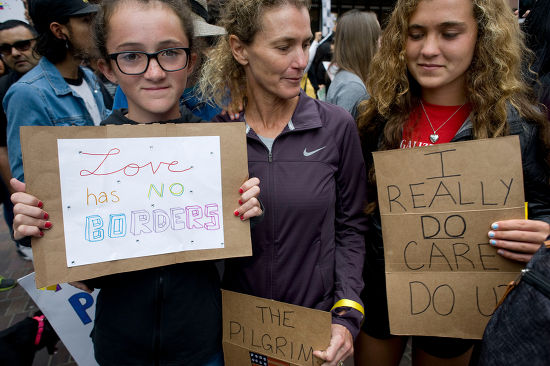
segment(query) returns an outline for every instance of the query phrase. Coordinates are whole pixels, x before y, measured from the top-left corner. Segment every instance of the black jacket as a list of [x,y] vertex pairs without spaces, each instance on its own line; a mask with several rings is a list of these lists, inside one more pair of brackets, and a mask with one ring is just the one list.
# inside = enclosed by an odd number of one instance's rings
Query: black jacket
[[[97,298],[94,328],[91,335],[94,343],[95,357],[100,365],[124,366],[128,365],[201,366],[221,350],[221,304],[220,281],[216,267],[212,261],[179,264],[107,276],[85,281],[87,285],[101,289]],[[125,110],[117,110],[101,124],[137,124],[124,116]],[[168,122],[177,123],[197,120],[191,118],[191,111],[182,111],[183,118]]]

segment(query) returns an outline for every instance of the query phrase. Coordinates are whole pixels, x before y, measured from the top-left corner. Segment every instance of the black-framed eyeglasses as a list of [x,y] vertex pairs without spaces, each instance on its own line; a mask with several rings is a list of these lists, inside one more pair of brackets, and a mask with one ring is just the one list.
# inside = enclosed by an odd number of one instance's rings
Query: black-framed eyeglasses
[[0,45],[0,54],[7,56],[11,54],[12,52],[12,48],[14,48],[19,51],[22,52],[29,50],[35,38],[30,39],[17,41],[12,44],[5,43],[1,44]]
[[145,73],[149,66],[151,58],[154,58],[162,69],[167,72],[172,72],[182,70],[187,66],[190,55],[190,49],[183,47],[175,47],[171,48],[163,49],[153,53],[148,53],[140,51],[127,51],[109,54],[110,58],[115,61],[119,70],[123,73],[129,75],[139,75]]

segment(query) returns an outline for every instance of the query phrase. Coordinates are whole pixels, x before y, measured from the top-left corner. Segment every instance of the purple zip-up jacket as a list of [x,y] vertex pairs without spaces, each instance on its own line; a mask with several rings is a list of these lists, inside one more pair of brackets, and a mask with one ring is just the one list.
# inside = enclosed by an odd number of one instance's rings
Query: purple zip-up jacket
[[[253,257],[226,260],[224,287],[230,290],[322,310],[330,310],[339,299],[350,299],[362,305],[360,294],[363,287],[362,272],[365,253],[364,235],[366,230],[366,217],[363,213],[366,201],[366,176],[360,143],[355,122],[349,113],[342,108],[312,99],[302,91],[298,103],[291,120],[274,142],[271,154],[253,130],[247,127],[247,136],[249,175],[260,179],[261,192],[259,197],[265,208],[265,217],[252,230]],[[348,311],[342,316],[333,311],[333,323],[345,326],[356,338],[363,315],[353,308],[344,308]],[[216,116],[213,120],[229,122],[228,116]]]

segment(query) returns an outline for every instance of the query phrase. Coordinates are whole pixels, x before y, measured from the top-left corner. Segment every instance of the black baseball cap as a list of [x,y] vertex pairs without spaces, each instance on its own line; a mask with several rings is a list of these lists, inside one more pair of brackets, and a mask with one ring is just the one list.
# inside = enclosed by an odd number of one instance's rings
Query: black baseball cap
[[58,21],[64,18],[79,16],[98,12],[98,6],[94,4],[90,4],[88,0],[31,0],[29,3],[29,13],[35,27],[39,33],[44,33],[49,29],[49,25],[53,22]]

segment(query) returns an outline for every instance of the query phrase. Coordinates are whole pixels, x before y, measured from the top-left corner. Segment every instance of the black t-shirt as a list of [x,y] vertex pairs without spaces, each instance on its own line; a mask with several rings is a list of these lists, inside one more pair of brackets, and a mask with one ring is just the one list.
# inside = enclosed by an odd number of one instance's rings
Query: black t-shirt
[[[221,299],[219,274],[213,261],[201,262],[185,263],[101,277],[86,281],[87,285],[101,289],[97,299],[96,316],[92,338],[94,342],[95,356],[101,365],[172,365],[201,366],[221,350]],[[124,116],[127,110],[115,110],[101,125],[138,124]],[[182,123],[191,121],[185,111],[184,116],[176,120],[163,123]],[[195,117],[192,121],[200,122]]]
[[[110,116],[109,116],[99,125],[119,125],[128,124],[135,125],[140,124],[124,116],[128,113],[126,108],[121,109],[113,110]],[[150,122],[153,123],[191,123],[206,122],[200,118],[196,116],[184,105],[180,105],[181,117],[177,119],[168,121],[162,121]]]

